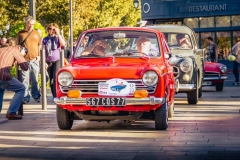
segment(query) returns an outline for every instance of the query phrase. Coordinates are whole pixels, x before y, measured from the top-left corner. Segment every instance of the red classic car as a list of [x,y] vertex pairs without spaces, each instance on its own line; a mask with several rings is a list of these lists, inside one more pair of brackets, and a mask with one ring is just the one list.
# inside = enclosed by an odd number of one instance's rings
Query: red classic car
[[53,99],[57,106],[56,110],[57,118],[57,124],[60,129],[71,129],[74,120],[103,121],[119,120],[130,121],[134,121],[141,118],[155,120],[155,128],[159,130],[166,130],[168,126],[168,117],[172,117],[174,113],[174,93],[175,95],[173,68],[168,59],[170,55],[166,40],[163,34],[159,31],[145,28],[133,27],[115,27],[111,28],[101,28],[84,31],[80,36],[69,65],[65,66],[58,71],[56,85],[57,97]]
[[202,84],[202,86],[216,86],[216,91],[222,91],[223,89],[224,84],[224,80],[227,79],[227,69],[226,65],[220,63],[210,62],[205,62],[204,69],[205,71],[204,80]]

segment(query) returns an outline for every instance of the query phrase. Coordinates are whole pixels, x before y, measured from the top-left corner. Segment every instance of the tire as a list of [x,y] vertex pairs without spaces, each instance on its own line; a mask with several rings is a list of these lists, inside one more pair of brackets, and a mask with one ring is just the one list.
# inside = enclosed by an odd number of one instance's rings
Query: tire
[[168,118],[173,118],[174,116],[174,102],[169,106],[168,111]]
[[196,77],[196,89],[195,89],[192,91],[187,92],[187,99],[189,104],[197,104],[199,96],[198,97],[199,92],[198,83],[198,77]]
[[73,120],[70,120],[71,117],[73,117],[73,113],[70,112],[65,109],[63,109],[59,106],[57,104],[56,108],[56,112],[57,122],[59,129],[63,130],[67,130],[71,129],[73,124]]
[[201,87],[199,89],[198,97],[201,98],[202,96],[202,84]]
[[166,130],[168,127],[168,119],[167,115],[168,115],[167,111],[168,107],[166,101],[163,105],[155,110],[155,128],[158,130]]
[[216,85],[216,91],[223,91],[223,89],[224,83],[222,82],[217,84]]

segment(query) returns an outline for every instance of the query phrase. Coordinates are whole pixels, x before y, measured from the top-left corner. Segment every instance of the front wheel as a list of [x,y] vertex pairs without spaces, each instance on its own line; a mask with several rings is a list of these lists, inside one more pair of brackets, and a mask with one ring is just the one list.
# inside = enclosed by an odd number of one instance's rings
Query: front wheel
[[59,129],[63,130],[67,130],[71,129],[73,124],[73,120],[70,119],[73,118],[73,113],[70,112],[65,109],[64,109],[57,105],[56,108],[56,112],[57,122]]
[[223,89],[224,83],[222,82],[217,84],[216,85],[216,91],[223,91]]
[[196,77],[196,88],[192,91],[187,92],[187,99],[189,104],[197,104],[199,96],[198,93],[199,95],[198,81],[198,77]]
[[166,101],[163,105],[155,110],[155,128],[158,130],[166,130],[168,127],[168,119],[167,115],[168,115],[167,111],[168,107]]

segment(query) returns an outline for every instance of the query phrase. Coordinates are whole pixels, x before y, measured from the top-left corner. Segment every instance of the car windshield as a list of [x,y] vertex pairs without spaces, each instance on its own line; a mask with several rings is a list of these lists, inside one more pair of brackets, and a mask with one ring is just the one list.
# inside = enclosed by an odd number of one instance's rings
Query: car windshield
[[192,49],[192,43],[189,35],[188,34],[178,33],[164,33],[164,35],[165,35],[168,42],[168,44],[171,50],[172,49]]
[[154,57],[158,57],[161,55],[159,47],[159,43],[157,37],[155,33],[140,31],[113,30],[115,31],[108,31],[88,32],[84,35],[81,38],[80,42],[76,47],[74,55],[75,58],[92,57],[113,57],[111,56],[118,57],[139,57],[143,56]]

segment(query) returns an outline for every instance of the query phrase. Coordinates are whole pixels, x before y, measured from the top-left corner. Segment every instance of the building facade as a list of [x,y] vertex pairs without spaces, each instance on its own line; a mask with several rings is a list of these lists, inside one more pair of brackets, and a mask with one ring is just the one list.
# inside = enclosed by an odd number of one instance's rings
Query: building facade
[[235,37],[240,37],[240,0],[176,0],[141,0],[142,19],[153,25],[164,24],[173,24],[186,25],[192,28],[196,33],[198,40],[200,48],[207,48],[206,38],[209,36],[213,37],[214,41],[218,46],[219,52],[219,60],[227,60],[227,55],[231,52],[231,48],[235,43]]

